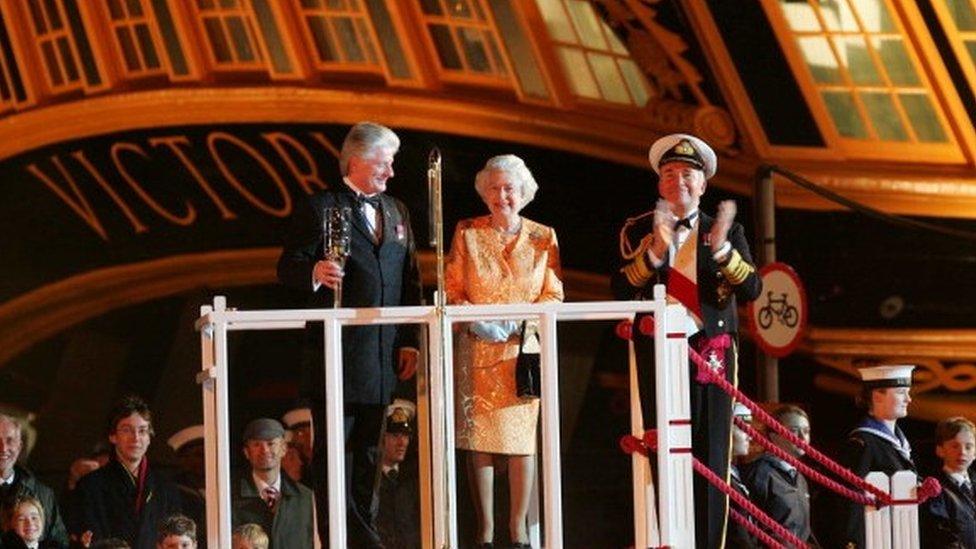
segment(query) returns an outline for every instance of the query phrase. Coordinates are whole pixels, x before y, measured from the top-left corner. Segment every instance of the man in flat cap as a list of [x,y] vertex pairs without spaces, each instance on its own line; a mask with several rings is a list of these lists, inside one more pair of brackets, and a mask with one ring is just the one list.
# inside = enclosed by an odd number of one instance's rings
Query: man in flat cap
[[377,500],[376,526],[383,544],[388,549],[419,548],[421,544],[419,532],[419,500],[417,463],[415,448],[411,448],[414,431],[416,408],[413,402],[397,398],[387,409],[384,430],[379,447],[379,456],[376,473]]
[[[862,380],[862,390],[858,397],[858,405],[866,410],[866,414],[850,433],[841,448],[838,462],[862,478],[874,471],[890,475],[903,470],[916,471],[911,455],[911,445],[903,432],[897,425],[897,420],[907,416],[907,408],[911,401],[910,390],[914,365],[887,365],[859,369]],[[852,548],[865,548],[864,507],[830,492],[824,494],[825,504],[823,508],[827,515],[822,534],[824,547]]]
[[232,485],[232,521],[234,526],[251,523],[259,524],[271,537],[270,549],[314,548],[314,495],[309,488],[288,478],[281,470],[281,461],[286,449],[284,428],[276,419],[260,418],[250,422],[244,430],[244,454],[250,466]]
[[[689,316],[685,330],[691,346],[707,357],[713,356],[722,364],[726,378],[734,384],[737,379],[737,304],[753,300],[761,293],[761,280],[756,272],[742,226],[734,221],[736,210],[735,203],[729,200],[721,202],[715,219],[700,210],[700,201],[717,167],[717,159],[713,150],[702,140],[688,134],[671,134],[657,140],[649,150],[650,165],[659,176],[660,199],[654,209],[627,220],[620,233],[621,266],[611,276],[614,298],[621,300],[653,299],[653,287],[657,284],[667,285],[668,301],[682,303],[688,310]],[[693,454],[722,478],[728,478],[732,404],[730,397],[715,386],[692,383],[691,396]],[[715,548],[724,546],[728,497],[695,475],[696,539],[699,547]],[[639,365],[639,381],[645,427],[655,427],[655,372],[645,365],[653,363],[653,335],[644,335],[635,330],[634,343]]]

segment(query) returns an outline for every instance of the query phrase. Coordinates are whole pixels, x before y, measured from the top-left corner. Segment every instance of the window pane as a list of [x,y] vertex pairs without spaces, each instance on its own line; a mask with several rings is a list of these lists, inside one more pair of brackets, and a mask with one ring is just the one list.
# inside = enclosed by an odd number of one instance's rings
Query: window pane
[[208,9],[212,9],[214,6],[213,0],[198,0],[197,3],[199,8],[204,10]]
[[867,133],[863,121],[854,103],[853,98],[849,92],[838,92],[824,91],[822,95],[828,110],[840,134],[845,137],[858,138],[867,138]]
[[926,142],[946,142],[948,139],[942,127],[940,120],[927,95],[923,94],[906,94],[899,95],[902,105],[919,141]]
[[321,7],[321,0],[301,0],[301,6],[304,8],[317,8]]
[[467,1],[468,0],[450,0],[448,5],[450,10],[450,15],[452,18],[463,19],[472,19],[472,13]]
[[385,0],[367,0],[366,5],[368,10],[387,64],[393,76],[402,79],[412,77],[410,67],[401,45],[400,40],[387,7]]
[[802,37],[797,40],[801,51],[814,79],[819,83],[833,84],[842,82],[836,59],[826,39],[820,36],[814,37]]
[[128,12],[130,17],[141,17],[143,14],[142,6],[141,5],[140,0],[127,0],[126,4],[128,8]]
[[602,94],[603,98],[609,101],[626,104],[631,103],[631,100],[621,76],[617,70],[616,64],[612,56],[593,53],[588,53],[588,57],[595,74],[596,78]]
[[421,4],[422,10],[425,14],[434,15],[439,15],[443,14],[440,3],[440,0],[421,0]]
[[862,93],[861,97],[879,139],[886,141],[907,141],[908,137],[891,97],[888,93]]
[[56,86],[63,84],[63,79],[59,65],[51,42],[43,42],[41,47],[52,83]]
[[599,21],[596,16],[591,5],[584,0],[568,0],[567,5],[576,30],[578,33],[582,44],[590,48],[602,50],[607,50],[608,48],[601,31]]
[[147,66],[147,68],[160,68],[160,63],[148,26],[144,24],[138,24],[135,28],[138,41]]
[[509,0],[491,0],[489,5],[494,15],[501,40],[509,54],[509,60],[512,64],[512,70],[518,78],[523,92],[529,96],[546,98],[549,94],[546,84],[540,72],[532,46],[526,34],[527,29],[522,26]]
[[229,46],[224,36],[220,21],[212,18],[209,18],[204,21],[205,28],[212,47],[215,58],[219,62],[230,62],[232,59]]
[[63,37],[57,40],[57,46],[64,66],[68,81],[72,82],[78,80],[79,76],[78,68],[76,64],[67,38]]
[[351,19],[343,17],[341,18],[335,18],[333,21],[338,41],[341,45],[346,55],[346,60],[350,62],[365,62],[365,55],[360,45]]
[[238,17],[227,18],[227,25],[239,60],[244,61],[254,61],[256,56],[242,18]]
[[637,106],[644,106],[647,102],[649,98],[646,81],[635,62],[629,59],[619,59],[618,63],[624,78]]
[[446,69],[450,69],[459,70],[463,68],[460,58],[453,41],[448,27],[441,25],[428,25],[429,29],[439,56],[442,66]]
[[116,29],[116,35],[118,39],[125,63],[127,69],[131,71],[136,71],[141,68],[139,59],[136,50],[134,42],[131,36],[130,29],[126,27],[121,27]]
[[494,37],[491,33],[486,32],[485,35],[496,70],[495,72],[501,75],[508,75],[506,66]]
[[625,57],[629,56],[629,52],[614,31],[605,22],[601,22],[605,35],[609,43],[611,51],[616,54]]
[[117,20],[123,18],[125,15],[124,10],[122,4],[122,0],[109,0],[108,4],[111,20]]
[[537,0],[537,4],[546,23],[550,35],[553,40],[570,43],[578,43],[575,33],[560,0]]
[[891,38],[874,38],[872,42],[880,57],[889,75],[892,85],[899,86],[920,86],[921,82],[901,39]]
[[834,43],[843,64],[847,68],[853,82],[860,85],[881,85],[883,81],[867,49],[864,39],[858,36],[854,37],[835,38]]
[[486,50],[479,30],[466,27],[458,27],[456,29],[458,40],[461,45],[470,70],[477,72],[491,72],[491,67],[489,63]]
[[973,62],[976,63],[976,40],[970,40],[965,43],[968,52],[970,57]]
[[52,29],[58,30],[64,27],[55,0],[45,0],[45,6],[47,15]]
[[819,0],[820,11],[828,30],[835,31],[856,32],[860,30],[855,17],[848,3],[848,0]]
[[34,23],[35,30],[38,35],[42,35],[47,33],[47,27],[40,4],[40,0],[30,0],[29,5],[32,19]]
[[600,95],[599,89],[592,75],[589,70],[586,60],[582,52],[573,48],[561,47],[558,50],[562,64],[566,75],[570,80],[571,85],[575,94],[584,97],[599,99]]
[[365,51],[368,63],[378,64],[377,54],[373,45],[372,40],[365,22],[361,19],[357,18],[354,22],[358,36],[361,38]]
[[790,28],[795,31],[819,31],[821,27],[813,8],[806,0],[781,0],[781,6],[784,15]]
[[950,14],[953,19],[958,30],[963,31],[976,31],[976,9],[970,0],[945,0],[946,6]]
[[338,58],[325,17],[315,16],[307,18],[308,25],[313,37],[318,55],[321,61],[336,61]]
[[863,30],[870,32],[894,32],[895,28],[889,12],[884,0],[853,0],[854,7],[860,17]]

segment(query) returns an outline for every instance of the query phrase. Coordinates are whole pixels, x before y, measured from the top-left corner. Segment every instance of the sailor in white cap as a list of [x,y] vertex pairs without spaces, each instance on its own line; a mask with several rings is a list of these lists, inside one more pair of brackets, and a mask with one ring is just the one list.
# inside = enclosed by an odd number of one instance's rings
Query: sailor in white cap
[[[732,462],[729,468],[729,483],[731,487],[746,498],[750,498],[750,493],[740,474],[738,466],[744,463],[750,452],[751,436],[745,431],[733,423],[732,430]],[[727,547],[737,549],[758,549],[761,545],[745,526],[730,518],[728,522],[728,534]],[[747,423],[752,423],[752,411],[739,401],[733,404],[733,416],[740,418]],[[744,517],[751,517],[748,513],[734,503],[730,503],[732,509]],[[750,518],[750,522],[755,522]]]
[[184,514],[191,518],[198,527],[197,534],[200,541],[200,547],[206,547],[206,533],[205,494],[206,490],[205,477],[204,426],[198,424],[189,426],[176,432],[167,439],[167,443],[175,452],[178,462],[178,469],[173,479],[179,491]]
[[[671,134],[658,139],[649,150],[650,167],[659,175],[659,199],[654,209],[627,220],[619,234],[621,265],[611,278],[613,293],[617,300],[653,300],[653,287],[657,284],[667,285],[669,301],[683,304],[690,314],[684,328],[692,346],[706,356],[713,356],[724,365],[726,378],[734,384],[736,377],[738,304],[756,299],[761,293],[761,280],[753,263],[742,225],[735,222],[736,206],[732,200],[721,201],[715,219],[699,209],[709,179],[716,173],[717,159],[713,150],[701,139],[687,134]],[[730,459],[732,402],[717,386],[693,384],[691,390],[693,453],[721,477],[726,477]],[[727,513],[727,497],[699,477],[695,477],[696,539],[703,546],[722,547]],[[654,371],[643,367],[638,373],[646,428],[655,427]],[[653,338],[635,332],[634,341],[638,364],[650,364],[653,360]]]
[[[864,386],[858,400],[868,413],[850,433],[841,450],[839,462],[861,478],[874,471],[890,475],[903,470],[917,470],[911,458],[911,446],[906,436],[897,425],[897,420],[906,416],[910,399],[913,365],[883,365],[858,370]],[[846,499],[836,498],[835,504],[825,505],[825,509],[837,514],[825,522],[826,527],[820,535],[825,547],[865,547],[864,516],[863,507]]]
[[412,401],[397,398],[387,408],[383,434],[379,448],[376,489],[377,510],[375,524],[383,546],[403,548],[421,546],[419,523],[419,482],[415,447],[411,448],[416,431],[416,406]]

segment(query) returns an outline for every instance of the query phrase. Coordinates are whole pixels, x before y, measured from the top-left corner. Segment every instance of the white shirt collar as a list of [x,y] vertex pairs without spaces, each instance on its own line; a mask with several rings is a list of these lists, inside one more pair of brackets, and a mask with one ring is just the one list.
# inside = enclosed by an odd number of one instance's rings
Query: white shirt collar
[[0,485],[4,486],[8,485],[12,485],[16,477],[16,470],[12,468],[10,477],[5,479],[1,478],[0,479]]
[[943,468],[944,471],[957,485],[962,486],[964,482],[970,482],[970,478],[968,472],[964,471],[960,473],[950,471]]
[[391,466],[386,465],[382,465],[382,472],[385,476],[386,475],[392,470],[399,472],[398,471],[398,464],[395,464]]
[[274,488],[276,490],[280,493],[281,489],[281,473],[279,469],[279,474],[273,483],[269,484],[267,483],[252,471],[252,478],[254,482],[256,488],[259,495],[263,493],[264,489],[268,487]]

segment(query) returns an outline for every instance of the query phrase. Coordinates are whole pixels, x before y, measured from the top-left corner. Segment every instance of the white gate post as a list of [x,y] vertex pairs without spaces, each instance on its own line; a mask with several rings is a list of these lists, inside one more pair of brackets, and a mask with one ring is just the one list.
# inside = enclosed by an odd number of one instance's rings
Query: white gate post
[[562,526],[561,453],[559,410],[558,348],[557,339],[557,318],[554,312],[548,311],[542,317],[540,324],[541,350],[541,394],[542,416],[543,464],[546,547],[559,549],[563,547]]
[[892,549],[919,549],[920,545],[919,525],[917,497],[918,477],[913,471],[900,471],[891,476],[891,488],[892,498],[897,502],[907,502],[893,504],[891,513],[892,533]]
[[664,313],[655,319],[656,383],[656,400],[658,439],[658,489],[661,498],[659,508],[661,527],[661,545],[683,549],[695,547],[695,523],[693,481],[689,363],[687,336],[684,329],[687,312],[682,305],[664,305],[666,289],[659,284],[655,288],[655,299]]
[[346,506],[345,443],[343,379],[341,367],[342,361],[341,326],[337,317],[331,316],[324,321],[324,348],[326,428],[326,448],[328,459],[327,475],[328,479],[329,547],[346,547]]
[[[868,505],[864,505],[865,545],[867,549],[891,549],[892,545],[891,534],[891,505],[880,508]],[[887,474],[879,472],[871,472],[864,478],[867,482],[884,492],[890,494],[890,480]]]

